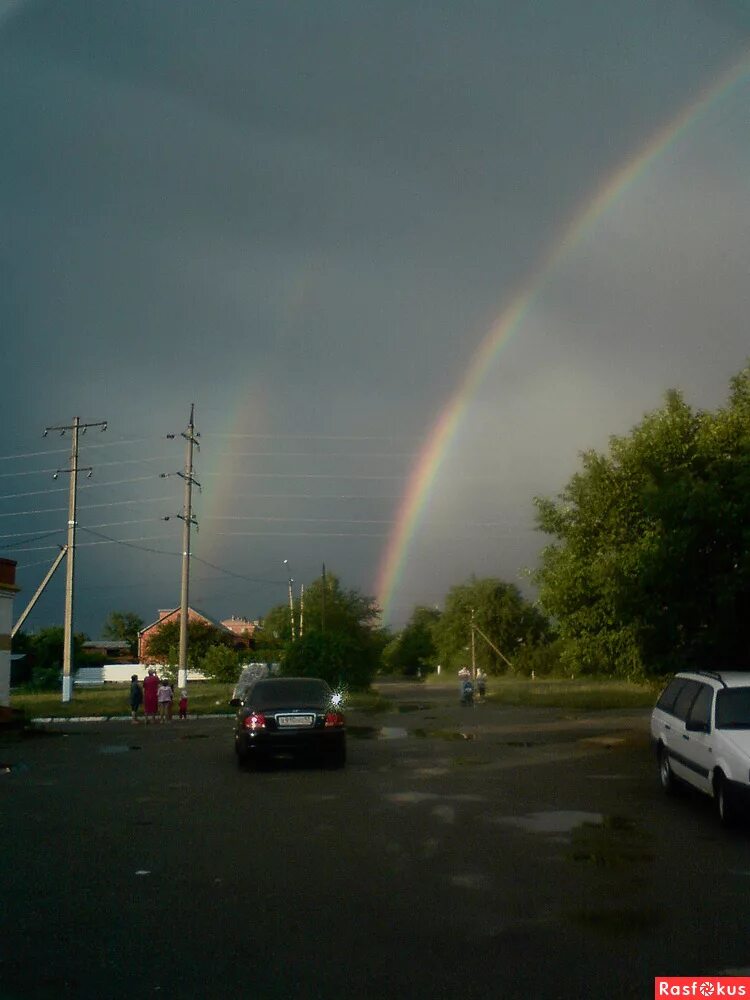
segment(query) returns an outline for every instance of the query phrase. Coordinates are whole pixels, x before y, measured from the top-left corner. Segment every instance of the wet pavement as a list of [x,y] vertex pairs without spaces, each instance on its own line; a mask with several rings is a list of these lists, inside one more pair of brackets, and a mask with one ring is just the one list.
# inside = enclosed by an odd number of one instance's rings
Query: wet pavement
[[0,997],[218,997],[240,993],[257,997],[640,997],[652,995],[654,975],[715,973],[748,965],[743,915],[750,876],[748,833],[720,831],[709,802],[692,796],[662,797],[648,746],[648,712],[573,713],[483,705],[463,709],[446,693],[399,688],[392,712],[350,714],[349,765],[340,773],[284,761],[254,774],[237,771],[231,748],[231,720],[213,719],[153,728],[114,723],[55,727],[56,734],[0,745],[0,816],[4,907],[0,909]]

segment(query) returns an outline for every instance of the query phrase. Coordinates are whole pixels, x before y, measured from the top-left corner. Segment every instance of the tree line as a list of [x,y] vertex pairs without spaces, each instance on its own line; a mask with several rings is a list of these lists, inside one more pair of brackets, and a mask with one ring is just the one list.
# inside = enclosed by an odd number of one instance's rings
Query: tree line
[[[713,412],[692,409],[677,390],[668,392],[661,408],[646,414],[628,435],[611,437],[607,451],[583,451],[578,469],[557,497],[534,497],[538,530],[550,538],[530,576],[538,591],[537,601],[527,600],[516,585],[494,577],[469,580],[450,589],[442,607],[417,607],[398,633],[383,629],[375,600],[344,586],[334,573],[322,577],[306,588],[304,600],[271,608],[255,636],[255,650],[236,650],[231,637],[203,623],[189,623],[189,666],[219,680],[235,680],[244,659],[279,663],[283,674],[316,676],[354,688],[366,687],[378,671],[416,676],[440,668],[450,673],[470,662],[473,634],[475,663],[488,673],[612,675],[640,679],[684,668],[738,668],[747,665],[748,639],[744,628],[750,619],[750,365],[732,379],[727,403]],[[135,654],[141,619],[129,612],[112,612],[105,625],[104,636],[128,641]],[[19,638],[49,669],[62,638],[59,629]],[[149,649],[167,663],[176,663],[180,624],[170,621],[159,630]]]

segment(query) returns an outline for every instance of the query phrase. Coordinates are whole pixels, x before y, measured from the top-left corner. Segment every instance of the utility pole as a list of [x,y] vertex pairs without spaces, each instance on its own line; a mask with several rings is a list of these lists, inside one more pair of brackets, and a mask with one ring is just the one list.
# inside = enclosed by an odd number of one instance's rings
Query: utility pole
[[321,632],[325,634],[326,601],[326,591],[327,587],[326,578],[326,571],[325,562],[322,565],[322,584],[321,607]]
[[63,658],[62,703],[70,702],[72,695],[72,661],[73,639],[74,587],[75,576],[74,571],[77,505],[77,481],[79,471],[86,471],[89,478],[92,474],[92,467],[78,468],[79,433],[85,433],[88,427],[100,427],[103,432],[107,429],[107,421],[92,423],[81,423],[80,418],[75,416],[71,425],[46,426],[43,437],[53,430],[59,431],[62,437],[69,430],[72,438],[70,465],[67,470],[57,470],[53,478],[57,478],[61,472],[70,474],[66,554],[66,577]]
[[476,667],[475,644],[475,633],[476,629],[475,620],[475,611],[472,607],[471,612],[471,650],[472,672],[472,679],[475,684],[476,681]]
[[[183,521],[183,541],[180,608],[180,630],[178,664],[178,688],[185,688],[187,681],[188,631],[189,585],[191,545],[191,528],[194,524],[197,530],[198,524],[192,510],[192,489],[194,485],[201,491],[201,485],[193,476],[193,451],[200,448],[198,439],[201,435],[194,430],[194,404],[191,404],[188,428],[180,435],[186,440],[185,461],[184,470],[174,473],[184,480],[183,510],[175,516]],[[160,478],[168,478],[171,473],[161,473]],[[176,434],[166,434],[167,439],[174,439]],[[163,520],[168,521],[171,515],[166,515]]]
[[191,405],[188,428],[181,435],[186,440],[185,463],[184,471],[176,473],[184,480],[183,512],[177,516],[183,520],[183,545],[181,583],[179,652],[178,673],[178,688],[184,688],[187,683],[188,629],[189,585],[191,543],[191,528],[193,524],[197,525],[197,521],[192,511],[192,488],[195,484],[200,491],[201,487],[193,475],[193,454],[194,448],[200,449],[194,427],[194,404]]
[[10,635],[12,639],[19,630],[30,613],[49,582],[63,559],[67,552],[67,545],[61,547],[60,551],[56,557],[47,573],[28,604],[11,629]]
[[304,609],[304,584],[301,584],[300,589],[300,603],[299,626],[299,636],[301,640],[303,633]]
[[[290,611],[290,621],[291,641],[295,642],[295,625],[294,616],[293,593],[293,578],[289,574],[288,581],[288,599]],[[288,559],[284,559],[283,562],[286,567],[288,572],[290,573],[288,566]]]

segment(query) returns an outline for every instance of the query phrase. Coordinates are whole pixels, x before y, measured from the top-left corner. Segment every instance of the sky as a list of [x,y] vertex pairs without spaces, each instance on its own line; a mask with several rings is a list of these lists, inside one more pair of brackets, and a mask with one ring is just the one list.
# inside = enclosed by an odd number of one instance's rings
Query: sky
[[[718,407],[748,356],[749,167],[750,8],[739,0],[468,2],[278,2],[112,0],[0,1],[0,320],[4,358],[0,413],[0,556],[17,560],[20,613],[65,540],[70,436],[44,427],[108,420],[82,436],[77,524],[75,627],[96,638],[110,610],[136,611],[147,623],[180,599],[183,438],[192,403],[199,440],[190,604],[215,617],[260,617],[285,599],[290,574],[296,591],[327,569],[384,605],[388,625],[401,627],[417,603],[441,606],[448,589],[473,574],[513,581],[533,598],[529,574],[546,539],[535,530],[533,496],[558,494],[578,466],[580,452],[626,432],[674,386],[696,407]],[[26,621],[31,630],[63,622],[62,569]],[[469,386],[466,374],[520,294],[525,308]],[[435,438],[453,400],[451,433]]]

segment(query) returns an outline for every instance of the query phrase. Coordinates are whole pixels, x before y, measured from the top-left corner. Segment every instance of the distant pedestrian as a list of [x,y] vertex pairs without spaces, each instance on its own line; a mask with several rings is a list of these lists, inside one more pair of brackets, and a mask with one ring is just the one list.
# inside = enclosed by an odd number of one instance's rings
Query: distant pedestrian
[[477,675],[476,677],[478,694],[481,700],[483,699],[486,693],[486,687],[487,675],[481,668],[477,671]]
[[188,694],[187,690],[181,690],[181,696],[179,702],[179,720],[187,720]]
[[143,684],[143,692],[144,714],[146,723],[155,722],[156,720],[158,708],[158,696],[159,680],[154,669],[149,667],[147,675],[144,679]]
[[131,717],[134,724],[138,724],[138,712],[143,700],[143,693],[140,686],[137,674],[131,675],[131,682],[129,698],[129,702],[131,710]]
[[171,720],[171,708],[173,697],[173,692],[171,687],[166,679],[162,679],[159,684],[157,695],[159,718],[162,723]]

